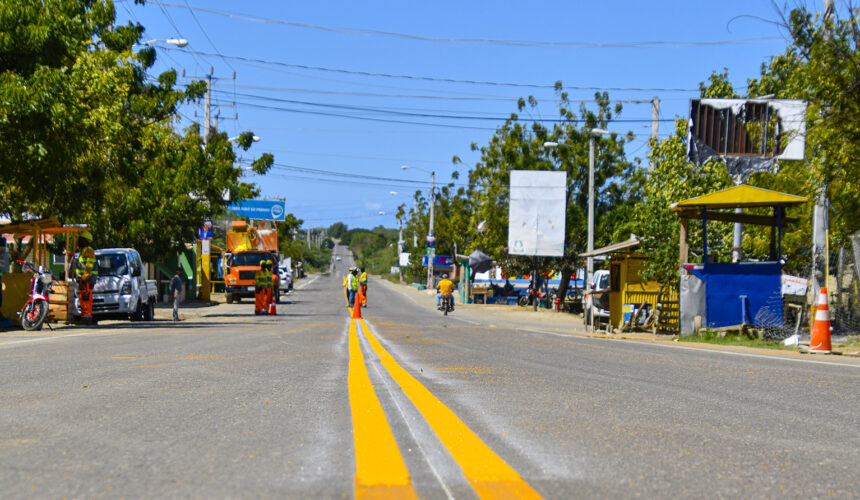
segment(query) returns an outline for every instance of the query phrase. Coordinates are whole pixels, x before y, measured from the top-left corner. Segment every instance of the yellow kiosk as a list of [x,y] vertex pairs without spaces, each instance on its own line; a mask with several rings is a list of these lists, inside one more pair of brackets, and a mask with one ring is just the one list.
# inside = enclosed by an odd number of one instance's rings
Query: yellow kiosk
[[[89,229],[88,227],[66,226],[56,217],[0,225],[0,235],[11,235],[21,240],[27,239],[26,249],[20,258],[28,258],[35,266],[43,265],[50,268],[50,257],[46,244],[49,237],[60,234],[71,235],[67,239],[64,263],[64,276],[68,279],[72,259],[76,251],[77,240],[72,235]],[[14,319],[27,300],[32,273],[12,272],[3,274],[1,282],[3,298],[0,314],[7,319]],[[68,281],[55,280],[50,300],[49,321],[69,321],[70,302],[72,295],[68,293]],[[10,270],[17,267],[12,257]]]

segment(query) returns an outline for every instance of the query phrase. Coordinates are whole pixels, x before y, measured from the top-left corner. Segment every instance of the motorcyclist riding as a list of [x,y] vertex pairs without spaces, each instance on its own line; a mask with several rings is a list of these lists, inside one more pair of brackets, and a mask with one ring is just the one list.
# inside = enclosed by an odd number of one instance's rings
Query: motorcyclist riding
[[447,274],[443,274],[442,277],[443,278],[437,285],[437,308],[441,308],[441,300],[443,296],[448,296],[450,299],[451,309],[453,312],[454,304],[454,296],[453,298],[454,283],[448,279]]

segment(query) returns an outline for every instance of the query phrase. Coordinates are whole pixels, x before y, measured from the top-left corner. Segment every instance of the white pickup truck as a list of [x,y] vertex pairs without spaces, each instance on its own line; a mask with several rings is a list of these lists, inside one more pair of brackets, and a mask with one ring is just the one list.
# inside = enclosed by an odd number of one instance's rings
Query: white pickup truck
[[[98,276],[93,291],[93,315],[95,319],[121,318],[136,321],[142,320],[151,321],[154,315],[154,309],[157,298],[157,288],[155,280],[147,280],[145,267],[137,251],[130,248],[115,248],[113,249],[100,249],[95,251],[98,268]],[[75,315],[80,316],[79,301],[75,296]]]
[[[595,270],[590,283],[587,287],[582,299],[583,303],[584,319],[586,325],[590,324],[592,313],[596,322],[608,320],[610,315],[609,310],[610,270]],[[591,306],[594,305],[593,312]]]

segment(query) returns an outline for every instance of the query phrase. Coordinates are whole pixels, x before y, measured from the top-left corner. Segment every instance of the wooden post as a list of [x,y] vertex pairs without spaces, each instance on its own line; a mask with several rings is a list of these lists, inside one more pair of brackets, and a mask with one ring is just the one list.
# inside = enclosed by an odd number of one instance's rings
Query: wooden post
[[679,268],[682,268],[688,262],[689,256],[689,248],[688,229],[689,219],[681,216],[680,220],[680,224],[679,263]]

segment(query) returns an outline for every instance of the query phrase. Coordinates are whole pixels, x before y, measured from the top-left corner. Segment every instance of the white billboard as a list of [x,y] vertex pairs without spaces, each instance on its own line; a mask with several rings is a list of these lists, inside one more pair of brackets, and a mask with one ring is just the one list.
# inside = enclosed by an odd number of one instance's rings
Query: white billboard
[[508,250],[510,255],[539,256],[550,256],[559,257],[564,255],[564,242],[566,214],[566,172],[553,171],[512,170],[510,176],[510,194],[508,240]]

